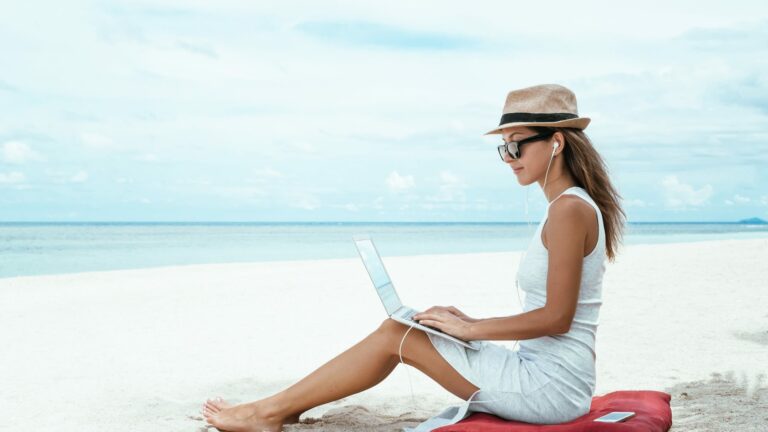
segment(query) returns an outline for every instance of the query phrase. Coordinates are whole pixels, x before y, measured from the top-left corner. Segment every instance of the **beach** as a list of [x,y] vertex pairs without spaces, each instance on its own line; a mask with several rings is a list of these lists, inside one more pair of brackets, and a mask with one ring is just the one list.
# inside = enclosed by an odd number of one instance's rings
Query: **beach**
[[[374,331],[386,315],[359,258],[193,265],[8,278],[0,278],[0,405],[4,414],[0,430],[23,428],[44,431],[209,431],[199,409],[206,398],[218,396],[236,403],[264,398],[288,386]],[[616,390],[661,390],[672,394],[673,431],[765,431],[768,420],[768,270],[768,238],[622,246],[616,262],[607,264],[597,339],[597,396]],[[434,305],[452,305],[477,318],[511,315],[521,311],[514,283],[520,252],[484,253],[382,257],[404,304],[421,310]],[[414,425],[460,400],[411,366],[400,365],[381,384],[364,392],[306,411],[300,424],[286,426],[284,430],[393,430]],[[512,348],[514,341],[493,341]]]

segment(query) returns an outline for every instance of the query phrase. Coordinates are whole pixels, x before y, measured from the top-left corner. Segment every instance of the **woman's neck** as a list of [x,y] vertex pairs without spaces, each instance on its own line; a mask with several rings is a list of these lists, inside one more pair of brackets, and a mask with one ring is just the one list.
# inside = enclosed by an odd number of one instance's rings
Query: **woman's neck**
[[546,185],[546,190],[544,190],[545,196],[549,204],[550,203],[561,194],[568,189],[569,189],[577,185],[569,178],[567,179],[563,179],[560,181],[554,182],[557,184],[550,184]]

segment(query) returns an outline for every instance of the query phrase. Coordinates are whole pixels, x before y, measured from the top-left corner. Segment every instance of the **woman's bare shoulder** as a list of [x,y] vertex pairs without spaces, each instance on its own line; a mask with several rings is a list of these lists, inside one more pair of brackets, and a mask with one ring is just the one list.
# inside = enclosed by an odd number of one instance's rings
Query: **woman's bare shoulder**
[[542,241],[549,250],[549,243],[548,239],[552,238],[565,240],[568,239],[583,239],[589,231],[595,217],[595,211],[593,207],[583,199],[577,196],[569,194],[561,196],[550,205],[548,212],[547,221],[542,232]]
[[595,210],[590,204],[581,197],[571,194],[566,194],[561,196],[552,203],[549,210],[549,216],[555,214],[562,217],[567,216],[573,217],[576,216],[580,216],[584,217],[585,222],[589,222],[595,215]]

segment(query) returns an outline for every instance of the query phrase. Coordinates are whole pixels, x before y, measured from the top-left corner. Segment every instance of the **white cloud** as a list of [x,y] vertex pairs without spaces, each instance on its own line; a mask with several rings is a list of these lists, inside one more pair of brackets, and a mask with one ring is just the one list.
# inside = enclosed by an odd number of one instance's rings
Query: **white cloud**
[[41,155],[32,149],[25,143],[18,141],[6,141],[2,147],[2,157],[5,162],[13,164],[22,164],[30,161],[43,159]]
[[[269,193],[260,186],[217,186],[210,188],[205,188],[205,191],[214,194],[218,197],[224,197],[239,201],[260,201],[269,194]],[[194,179],[186,183],[187,184],[202,186],[209,186],[205,179]]]
[[158,161],[158,158],[156,154],[152,153],[145,153],[134,157],[135,160],[147,162],[154,162]]
[[646,207],[646,204],[647,205],[645,201],[640,199],[628,199],[623,201],[624,206],[627,207]]
[[95,149],[115,149],[118,147],[111,138],[107,136],[100,134],[87,132],[89,133],[83,133],[80,135],[81,141],[84,145],[90,148]]
[[14,171],[7,173],[0,173],[0,184],[10,184],[23,183],[26,179],[26,178],[23,172]]
[[731,206],[729,205],[742,204],[749,203],[752,201],[751,198],[743,196],[737,193],[733,195],[732,199],[725,199],[724,202],[725,204]]
[[425,198],[430,201],[443,202],[462,202],[466,201],[466,196],[465,191],[467,188],[467,184],[458,176],[448,171],[442,171],[439,175],[440,182],[438,194]]
[[281,172],[270,167],[266,167],[268,168],[259,169],[254,171],[254,174],[261,177],[282,177],[283,175]]
[[81,183],[87,181],[87,180],[89,176],[87,172],[83,170],[81,170],[69,178],[70,182],[75,183]]
[[682,183],[675,175],[665,176],[661,183],[663,187],[667,206],[672,207],[699,206],[703,205],[712,196],[713,190],[712,186],[708,184],[698,189],[694,189],[692,185]]
[[314,210],[320,207],[320,202],[316,198],[308,197],[304,197],[298,199],[292,206],[307,210]]
[[80,170],[74,173],[62,171],[53,171],[46,168],[46,174],[52,179],[53,183],[59,184],[74,183],[82,183],[88,180],[89,176],[88,172],[84,170]]
[[733,198],[736,203],[747,203],[751,201],[752,200],[748,197],[743,196],[739,194],[735,194]]
[[476,202],[474,208],[474,209],[482,211],[488,210],[489,208],[489,206],[487,202]]
[[[321,200],[319,197],[320,191],[310,187],[307,189],[294,189],[286,192],[285,196],[283,197],[282,201],[286,203],[288,207],[306,210],[315,210],[323,207]],[[334,207],[332,204],[327,207]]]
[[393,171],[388,175],[386,179],[386,183],[389,188],[391,192],[399,192],[407,190],[415,186],[415,182],[413,176],[409,175],[404,176],[400,175],[397,171]]
[[[173,183],[180,185],[208,186],[212,185],[213,183],[210,178],[204,177],[189,177],[191,178],[176,179]],[[253,187],[248,189],[254,189]]]
[[272,180],[276,178],[284,177],[283,173],[277,170],[270,167],[258,169],[252,171],[252,176],[245,179],[245,181],[255,183],[262,183],[266,181]]

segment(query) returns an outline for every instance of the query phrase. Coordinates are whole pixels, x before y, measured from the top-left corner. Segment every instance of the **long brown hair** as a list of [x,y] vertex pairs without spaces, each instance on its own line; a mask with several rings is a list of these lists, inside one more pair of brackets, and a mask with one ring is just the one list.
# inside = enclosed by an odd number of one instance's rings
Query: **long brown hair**
[[566,168],[575,180],[576,184],[586,190],[600,209],[603,217],[607,254],[609,261],[614,262],[619,244],[622,240],[626,215],[620,204],[621,196],[613,186],[608,175],[608,170],[601,156],[594,147],[591,141],[583,130],[575,128],[565,128],[530,126],[529,128],[537,132],[543,132],[552,130],[561,132],[567,144],[562,153]]

